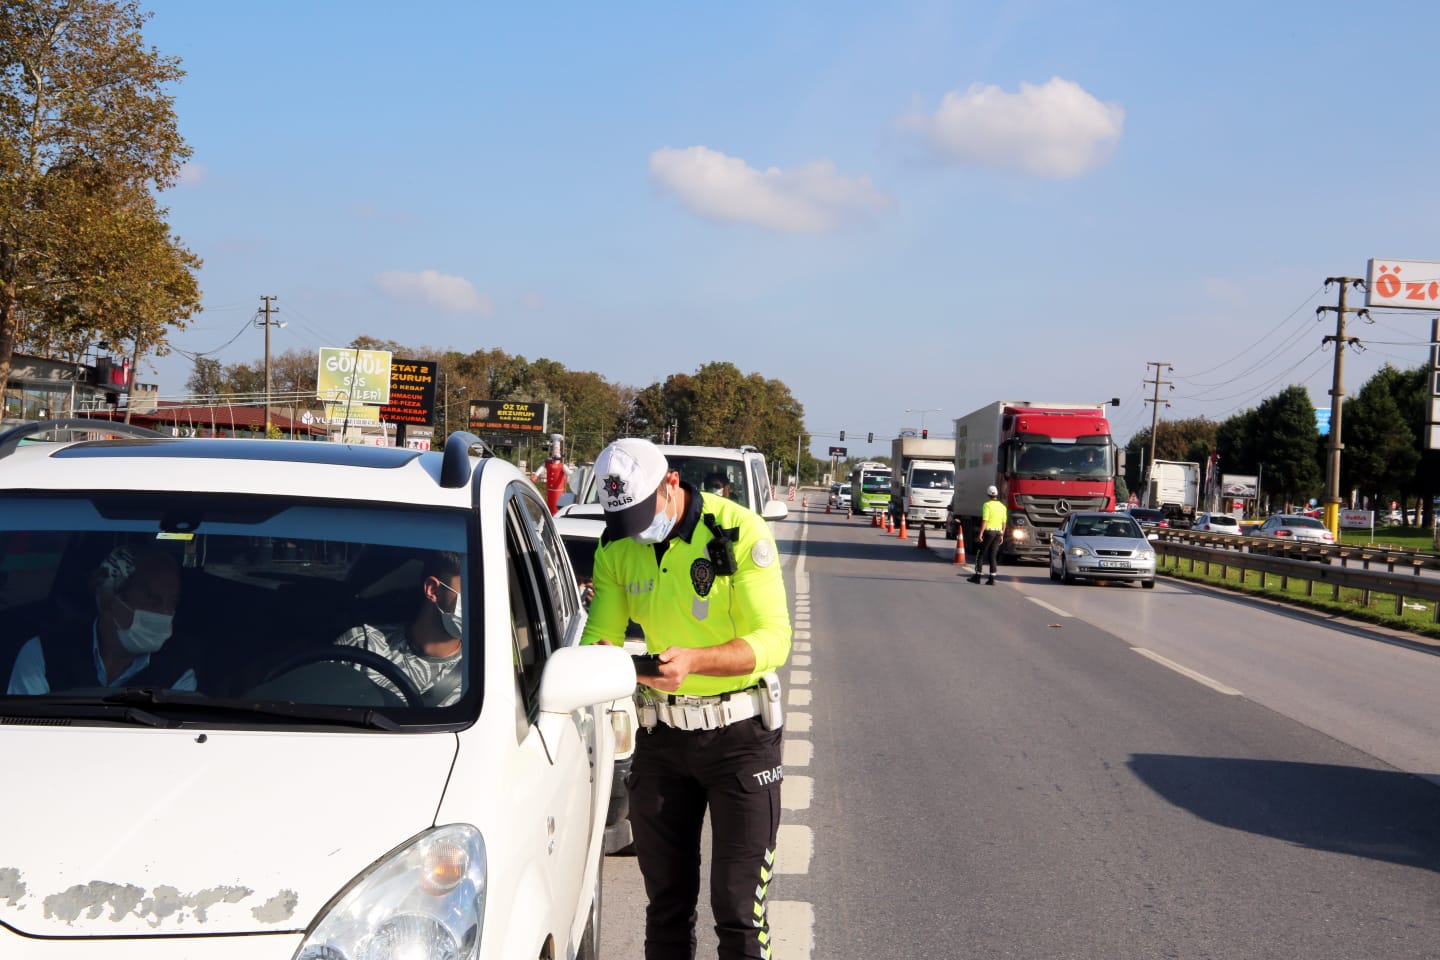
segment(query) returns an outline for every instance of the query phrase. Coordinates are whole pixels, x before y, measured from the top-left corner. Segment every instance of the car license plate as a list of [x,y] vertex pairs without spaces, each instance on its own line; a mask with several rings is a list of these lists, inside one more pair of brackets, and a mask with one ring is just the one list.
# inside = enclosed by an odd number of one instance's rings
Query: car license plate
[[1131,567],[1129,561],[1114,560],[1102,560],[1099,565],[1103,568],[1118,568],[1127,569]]

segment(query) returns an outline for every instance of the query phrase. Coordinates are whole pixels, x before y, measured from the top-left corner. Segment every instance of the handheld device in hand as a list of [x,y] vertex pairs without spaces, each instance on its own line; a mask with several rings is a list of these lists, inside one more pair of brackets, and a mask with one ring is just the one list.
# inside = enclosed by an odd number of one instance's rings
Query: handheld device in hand
[[655,654],[645,654],[641,655],[631,655],[637,676],[660,676],[660,657]]

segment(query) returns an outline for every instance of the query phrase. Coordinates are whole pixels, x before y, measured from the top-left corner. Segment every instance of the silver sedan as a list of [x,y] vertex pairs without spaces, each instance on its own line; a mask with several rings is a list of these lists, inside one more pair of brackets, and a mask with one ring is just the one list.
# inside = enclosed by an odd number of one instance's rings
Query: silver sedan
[[1050,578],[1070,584],[1079,579],[1114,581],[1138,580],[1144,588],[1154,588],[1156,573],[1156,552],[1140,525],[1128,515],[1099,512],[1075,512],[1069,514],[1052,537],[1050,545]]

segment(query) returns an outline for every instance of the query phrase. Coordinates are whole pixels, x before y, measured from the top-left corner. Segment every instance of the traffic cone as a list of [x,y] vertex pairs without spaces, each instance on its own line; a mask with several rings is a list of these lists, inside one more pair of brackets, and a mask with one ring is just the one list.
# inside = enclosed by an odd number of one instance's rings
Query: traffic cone
[[893,526],[890,515],[887,510],[884,516],[884,531],[888,534],[893,532]]
[[923,549],[927,549],[926,536],[926,525],[922,523],[917,541],[918,548]]
[[878,513],[872,512],[870,525],[873,527],[879,526],[879,518]]
[[802,508],[808,508],[808,496],[802,496]]
[[831,504],[827,501],[826,509],[825,510],[826,514],[830,514],[832,512],[831,508]]
[[908,532],[906,516],[902,512],[900,519],[898,536],[897,538],[901,540],[908,539]]
[[952,563],[955,565],[963,565],[966,563],[965,540],[963,529],[963,525],[957,524],[957,544],[955,554]]

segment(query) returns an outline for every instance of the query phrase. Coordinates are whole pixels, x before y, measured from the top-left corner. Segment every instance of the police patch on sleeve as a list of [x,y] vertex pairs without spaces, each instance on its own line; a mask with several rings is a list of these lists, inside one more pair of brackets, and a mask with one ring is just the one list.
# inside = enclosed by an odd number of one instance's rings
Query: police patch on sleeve
[[767,567],[773,563],[776,556],[774,546],[770,540],[762,538],[753,545],[751,555],[753,562],[760,567]]

